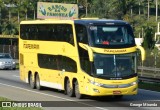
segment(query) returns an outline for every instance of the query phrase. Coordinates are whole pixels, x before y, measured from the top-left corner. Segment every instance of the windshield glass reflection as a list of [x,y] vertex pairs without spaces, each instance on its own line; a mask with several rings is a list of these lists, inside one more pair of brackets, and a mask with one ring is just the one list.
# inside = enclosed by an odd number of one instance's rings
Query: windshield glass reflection
[[94,68],[95,70],[94,75],[96,75],[98,77],[115,78],[119,78],[128,77],[134,75],[136,72],[136,55],[132,53],[132,54],[116,55],[108,55],[94,54]]
[[103,45],[121,45],[132,44],[136,43],[134,42],[134,38],[133,33],[131,27],[130,27],[127,25],[121,25],[115,26],[117,25],[112,26],[104,25],[98,25],[96,26],[90,26],[91,35],[92,39],[92,42],[94,46]]

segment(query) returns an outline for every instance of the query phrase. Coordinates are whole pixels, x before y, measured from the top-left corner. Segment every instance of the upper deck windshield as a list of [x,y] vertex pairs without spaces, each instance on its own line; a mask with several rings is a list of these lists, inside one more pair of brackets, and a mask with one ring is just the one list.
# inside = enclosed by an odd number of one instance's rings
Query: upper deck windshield
[[131,27],[128,25],[93,25],[95,26],[90,26],[89,29],[90,33],[89,31],[92,41],[91,41],[92,43],[91,44],[95,47],[118,47],[116,46],[122,47],[127,46],[131,46],[135,45],[134,37]]

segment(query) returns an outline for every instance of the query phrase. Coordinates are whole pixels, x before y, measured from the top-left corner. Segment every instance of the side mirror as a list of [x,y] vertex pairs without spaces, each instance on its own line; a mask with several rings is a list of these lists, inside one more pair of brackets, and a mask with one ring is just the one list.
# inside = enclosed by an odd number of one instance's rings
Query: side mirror
[[137,47],[141,52],[141,59],[143,62],[146,58],[146,53],[143,47],[139,45],[137,45]]
[[88,51],[89,58],[90,62],[93,62],[93,52],[91,48],[87,45],[80,43],[79,42],[79,46]]

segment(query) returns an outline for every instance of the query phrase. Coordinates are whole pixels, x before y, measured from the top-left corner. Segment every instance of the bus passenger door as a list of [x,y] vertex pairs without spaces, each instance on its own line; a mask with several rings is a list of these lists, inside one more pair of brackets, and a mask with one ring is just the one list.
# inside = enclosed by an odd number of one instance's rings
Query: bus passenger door
[[75,60],[69,57],[71,56],[61,56],[61,59],[59,63],[60,69],[58,70],[60,70],[58,74],[58,78],[57,76],[58,80],[58,83],[62,85],[63,86],[64,85],[64,81],[65,77],[68,77],[71,81],[71,78],[75,75],[73,74],[77,73],[77,65],[75,64],[78,64],[74,61]]
[[52,79],[52,82],[53,80],[55,84],[55,88],[61,90],[62,90],[62,76],[64,72],[64,70],[62,70],[62,55],[55,55],[54,57],[54,61],[56,65],[53,67],[55,67],[54,74],[53,74],[55,78],[56,79]]
[[63,82],[65,71],[66,73],[65,69],[63,69],[59,71],[58,74],[57,78],[57,82],[61,88],[62,89],[63,88],[63,84],[64,80]]

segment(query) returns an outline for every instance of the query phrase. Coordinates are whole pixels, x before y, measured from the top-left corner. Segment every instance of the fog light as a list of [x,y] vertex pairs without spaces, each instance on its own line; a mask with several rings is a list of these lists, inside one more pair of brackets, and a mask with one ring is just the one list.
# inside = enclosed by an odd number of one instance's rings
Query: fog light
[[133,92],[137,90],[137,88],[135,88],[131,91]]
[[93,88],[93,91],[99,93],[100,93],[98,89]]

